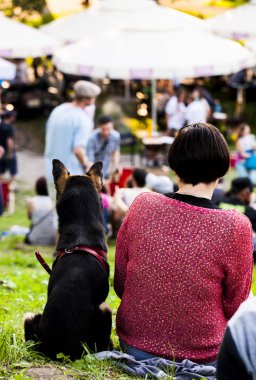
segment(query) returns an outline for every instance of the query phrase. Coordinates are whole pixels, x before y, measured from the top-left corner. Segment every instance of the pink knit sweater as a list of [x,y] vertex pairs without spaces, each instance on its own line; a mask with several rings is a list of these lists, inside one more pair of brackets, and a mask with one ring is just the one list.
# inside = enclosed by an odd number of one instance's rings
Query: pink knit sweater
[[136,198],[127,215],[118,234],[115,265],[115,291],[121,299],[121,304],[117,314],[117,334],[127,344],[154,355],[179,360],[187,358],[199,363],[209,362],[215,360],[227,323],[238,307],[248,296],[251,286],[253,261],[252,256],[252,237],[251,224],[246,217],[234,210],[230,211],[211,209],[195,206],[155,193],[144,193]]

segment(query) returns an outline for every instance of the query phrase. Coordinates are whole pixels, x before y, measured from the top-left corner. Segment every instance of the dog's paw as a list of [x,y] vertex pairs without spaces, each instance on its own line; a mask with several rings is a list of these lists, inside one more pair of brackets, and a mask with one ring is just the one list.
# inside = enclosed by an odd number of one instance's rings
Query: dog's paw
[[109,305],[105,302],[104,302],[99,305],[99,309],[104,313],[107,313],[105,312],[112,314],[112,311]]
[[26,321],[31,320],[35,317],[36,313],[28,312],[26,313],[25,314],[23,319],[24,323]]

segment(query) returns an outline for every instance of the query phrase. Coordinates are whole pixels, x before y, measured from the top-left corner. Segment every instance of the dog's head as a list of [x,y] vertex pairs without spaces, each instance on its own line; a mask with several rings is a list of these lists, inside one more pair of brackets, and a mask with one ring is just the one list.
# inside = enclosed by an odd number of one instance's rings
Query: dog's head
[[[56,197],[58,202],[65,189],[69,183],[69,182],[74,181],[77,179],[82,180],[85,186],[88,181],[92,183],[95,189],[100,196],[102,188],[102,173],[103,165],[100,161],[93,164],[87,173],[87,174],[81,176],[71,175],[60,160],[55,159],[52,161],[53,167],[53,174],[56,191]],[[78,182],[81,183],[81,181]]]

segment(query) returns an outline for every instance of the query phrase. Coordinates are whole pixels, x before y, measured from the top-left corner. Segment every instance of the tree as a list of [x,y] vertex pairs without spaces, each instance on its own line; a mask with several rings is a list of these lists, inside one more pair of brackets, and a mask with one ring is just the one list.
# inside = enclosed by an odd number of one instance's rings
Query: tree
[[46,0],[12,0],[12,4],[13,8],[19,8],[22,10],[20,11],[26,12],[30,14],[36,12],[40,14],[43,12],[47,4],[46,5]]

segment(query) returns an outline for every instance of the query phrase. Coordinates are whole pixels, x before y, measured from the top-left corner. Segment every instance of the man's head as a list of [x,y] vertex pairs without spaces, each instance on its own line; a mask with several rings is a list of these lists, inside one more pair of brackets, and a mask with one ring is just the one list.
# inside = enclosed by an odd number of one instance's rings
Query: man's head
[[39,177],[36,182],[35,187],[36,192],[38,195],[47,196],[48,194],[47,181],[45,177]]
[[17,115],[16,111],[13,110],[13,111],[4,110],[1,114],[2,115],[0,115],[3,122],[7,124],[11,124],[15,122]]
[[132,180],[134,188],[135,187],[139,187],[141,188],[145,186],[146,184],[146,179],[147,173],[144,169],[136,168],[133,171],[132,176]]
[[202,93],[200,88],[195,88],[192,93],[193,100],[200,99],[202,98]]
[[101,91],[100,87],[88,81],[81,80],[77,82],[76,82],[74,86],[75,97],[75,101],[83,108],[95,102],[96,97],[101,93]]
[[241,200],[243,202],[247,204],[249,204],[251,200],[251,196],[253,189],[253,185],[250,179],[246,177],[240,177],[242,178],[237,178],[232,181],[231,183],[231,187],[230,194]]
[[103,116],[99,119],[98,124],[99,129],[100,127],[101,132],[101,136],[103,139],[107,139],[112,131],[114,126],[113,121],[109,116]]

